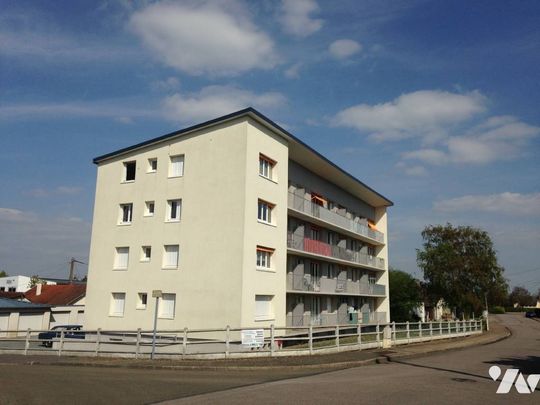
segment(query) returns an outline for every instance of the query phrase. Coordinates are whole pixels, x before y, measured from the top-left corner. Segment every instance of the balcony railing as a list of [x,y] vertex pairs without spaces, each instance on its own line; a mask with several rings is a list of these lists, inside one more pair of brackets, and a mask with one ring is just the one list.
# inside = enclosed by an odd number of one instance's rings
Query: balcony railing
[[288,248],[334,258],[384,270],[385,266],[384,259],[372,256],[340,247],[336,245],[331,245],[324,242],[307,238],[288,232],[287,243]]
[[296,275],[290,272],[287,276],[287,290],[311,292],[316,292],[332,294],[339,293],[344,293],[354,295],[385,295],[386,290],[384,285],[367,283],[363,282],[337,278],[315,277],[308,273],[301,275]]
[[384,244],[384,235],[382,232],[375,230],[369,228],[367,221],[359,222],[347,217],[341,213],[330,210],[296,194],[289,192],[288,199],[288,207],[292,209],[322,220],[344,229],[377,241]]
[[346,312],[342,313],[336,311],[331,313],[325,313],[315,314],[305,313],[302,315],[287,315],[286,319],[287,323],[287,326],[293,327],[298,326],[306,326],[310,325],[317,326],[330,326],[352,324],[350,325],[363,324],[367,324],[386,323],[386,312],[354,312],[352,315]]

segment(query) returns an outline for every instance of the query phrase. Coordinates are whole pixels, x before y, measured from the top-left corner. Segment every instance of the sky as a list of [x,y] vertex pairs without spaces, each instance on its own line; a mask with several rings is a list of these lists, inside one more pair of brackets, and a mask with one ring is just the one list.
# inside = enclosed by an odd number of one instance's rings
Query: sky
[[[489,231],[511,286],[521,285],[535,293],[540,287],[540,266],[537,259],[540,241],[540,1],[475,0],[471,1],[358,0],[326,1],[307,0],[121,1],[0,1],[0,242],[0,269],[12,274],[67,277],[69,257],[88,261],[96,172],[93,157],[250,106],[254,107],[395,203],[389,210],[389,264],[421,278],[416,262],[416,249],[421,248],[421,231],[428,224],[470,225]],[[87,272],[86,265],[78,265],[76,273],[81,277]]]

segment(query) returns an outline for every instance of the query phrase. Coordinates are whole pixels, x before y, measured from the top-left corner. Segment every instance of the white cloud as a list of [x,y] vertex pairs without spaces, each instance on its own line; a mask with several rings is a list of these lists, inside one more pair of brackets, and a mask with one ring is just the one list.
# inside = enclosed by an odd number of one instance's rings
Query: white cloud
[[277,64],[278,58],[274,50],[274,43],[268,35],[257,28],[245,11],[245,7],[232,0],[230,1],[214,1],[173,3],[165,2],[153,4],[133,14],[129,22],[129,27],[158,58],[168,65],[193,75],[209,74],[218,76],[238,74],[253,69],[270,69]]
[[199,93],[182,94],[178,93],[166,98],[163,103],[166,117],[174,121],[181,122],[194,122],[217,117],[223,115],[251,106],[263,109],[275,109],[286,104],[287,100],[281,93],[273,92],[259,93],[259,94],[232,86],[216,86],[204,87]]
[[434,90],[425,90],[404,94],[390,102],[374,105],[362,104],[350,107],[339,112],[335,117],[333,121],[335,125],[353,128],[370,134],[372,138],[380,141],[393,140],[416,137],[439,139],[444,126],[460,123],[485,110],[486,98],[476,91],[463,94],[459,94]]
[[515,117],[505,116],[495,116],[490,118],[483,123],[467,131],[466,135],[452,136],[442,142],[440,149],[422,149],[410,152],[405,152],[402,156],[406,159],[415,159],[430,164],[437,165],[449,163],[462,164],[488,164],[496,161],[513,160],[523,155],[530,140],[540,135],[540,127],[532,126],[519,121]]
[[293,79],[299,78],[299,71],[302,65],[301,63],[297,63],[295,64],[294,64],[287,69],[285,70],[284,74],[286,78]]
[[285,32],[298,37],[306,37],[320,30],[323,25],[323,20],[312,18],[310,15],[319,11],[319,6],[315,0],[282,0],[282,8],[281,23]]
[[10,208],[4,208],[0,207],[0,222],[16,222],[14,223],[22,222],[26,222],[30,221],[33,217],[27,215],[23,212],[19,210]]
[[361,51],[362,49],[362,45],[354,40],[348,39],[341,39],[333,42],[329,47],[329,51],[331,55],[338,59],[345,59]]
[[178,89],[180,86],[180,80],[175,77],[168,77],[167,79],[156,81],[151,84],[151,88],[156,91],[169,91]]
[[442,212],[485,212],[509,215],[524,215],[535,216],[540,215],[540,193],[522,194],[518,193],[504,192],[504,193],[488,195],[468,195],[447,200],[439,201],[434,203],[434,210]]

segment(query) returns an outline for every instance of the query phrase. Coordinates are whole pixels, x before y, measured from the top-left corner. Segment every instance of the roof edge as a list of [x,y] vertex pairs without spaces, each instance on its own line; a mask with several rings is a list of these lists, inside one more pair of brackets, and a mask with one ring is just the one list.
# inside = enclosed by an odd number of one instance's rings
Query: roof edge
[[93,159],[93,163],[98,164],[110,158],[166,140],[173,137],[194,131],[223,122],[244,116],[251,116],[255,118],[273,129],[290,138],[313,153],[318,157],[338,170],[345,175],[361,185],[378,196],[388,203],[384,206],[394,206],[393,202],[351,174],[346,171],[304,142],[252,107],[249,107],[244,109],[176,131],[127,147],[115,151],[104,155],[99,156]]

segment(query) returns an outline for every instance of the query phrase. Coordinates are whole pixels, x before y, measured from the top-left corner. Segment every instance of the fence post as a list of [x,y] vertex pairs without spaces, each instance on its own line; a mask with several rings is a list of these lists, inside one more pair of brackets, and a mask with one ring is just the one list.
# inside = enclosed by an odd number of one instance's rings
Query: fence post
[[423,336],[422,325],[422,321],[419,321],[418,325],[419,329],[419,337],[422,337]]
[[434,336],[433,335],[433,322],[430,322],[429,325],[430,337]]
[[140,350],[141,332],[141,328],[139,328],[137,329],[136,342],[136,347],[135,358],[138,358],[140,354]]
[[65,331],[63,330],[61,330],[60,341],[59,349],[58,350],[58,356],[61,356],[63,348],[64,340],[64,335]]
[[410,343],[410,325],[408,320],[406,323],[406,334],[407,342]]
[[392,324],[392,338],[394,339],[392,339],[394,343],[395,343],[397,339],[396,332],[396,328],[395,321],[393,321]]
[[308,341],[309,351],[310,355],[313,354],[313,328],[311,323],[310,322],[308,333]]
[[271,324],[270,329],[270,356],[272,356],[274,355],[275,345],[275,341],[274,343],[275,337],[275,335],[274,324]]
[[359,324],[357,324],[357,343],[359,347],[360,350],[362,342],[361,333],[362,333],[361,329],[361,325]]
[[442,321],[439,321],[439,335],[440,335],[444,334],[442,332]]
[[29,347],[30,332],[30,328],[28,328],[27,331],[25,340],[25,344],[24,355],[27,355]]
[[451,335],[451,328],[450,321],[448,321],[447,325],[448,335]]
[[101,328],[99,328],[97,329],[96,338],[96,343],[95,352],[95,356],[98,356],[99,354],[100,342]]
[[380,331],[380,327],[379,322],[377,322],[376,329],[376,338],[377,346],[379,346],[380,342],[380,334],[379,336]]
[[226,358],[229,357],[230,347],[230,325],[227,325],[226,328],[226,337],[225,352],[225,356]]
[[336,325],[335,332],[335,339],[336,347],[339,348],[339,325]]
[[187,335],[188,329],[186,326],[183,331],[182,351],[182,356],[185,357],[187,350]]

